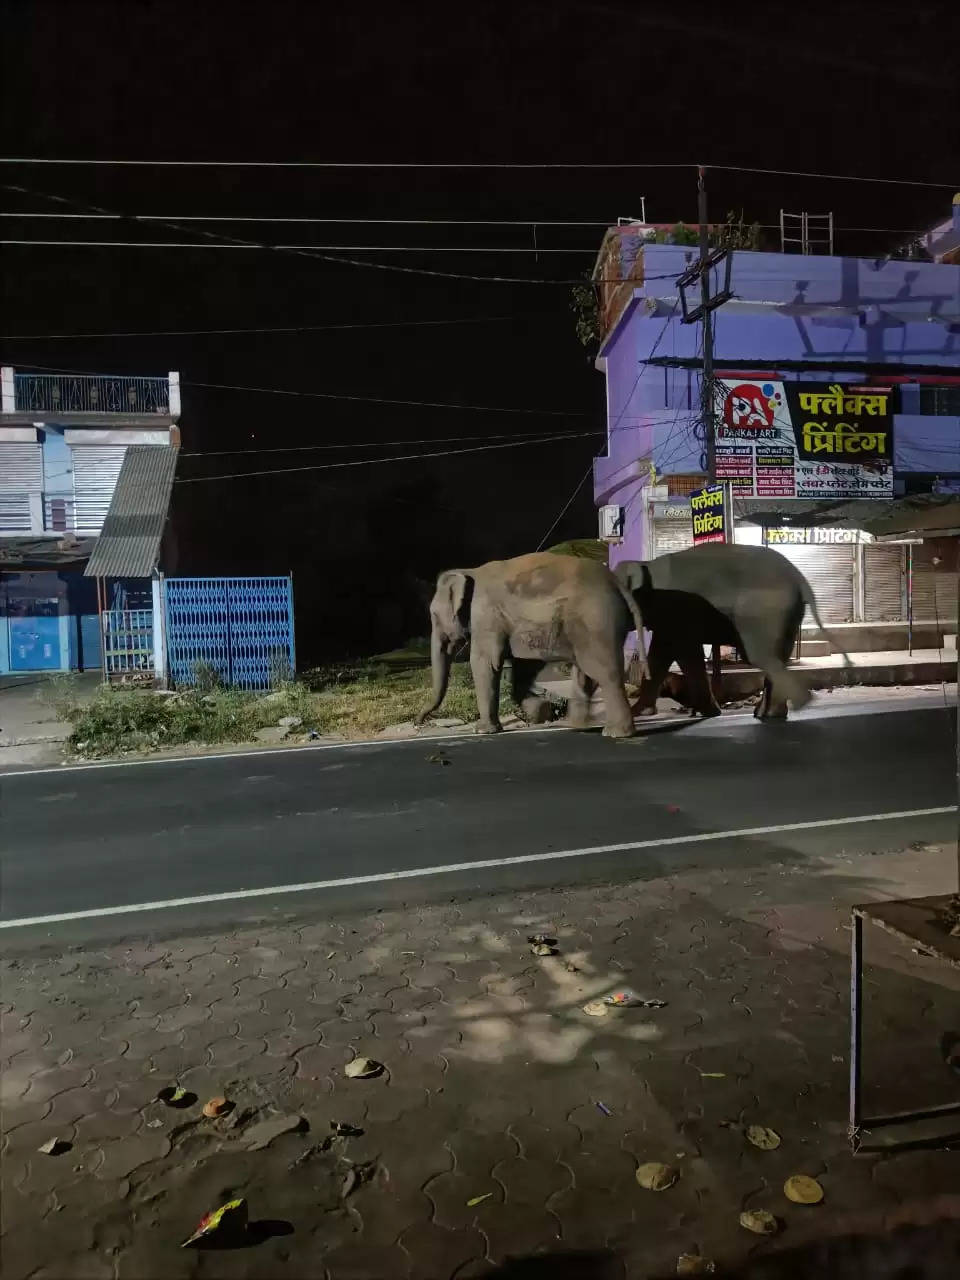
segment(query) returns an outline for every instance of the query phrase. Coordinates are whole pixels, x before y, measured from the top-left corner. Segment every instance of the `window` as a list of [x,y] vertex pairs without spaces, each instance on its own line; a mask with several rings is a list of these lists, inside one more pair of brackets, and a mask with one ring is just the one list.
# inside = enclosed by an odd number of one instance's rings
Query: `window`
[[942,386],[920,385],[919,390],[919,412],[924,415],[947,416],[960,416],[960,386]]

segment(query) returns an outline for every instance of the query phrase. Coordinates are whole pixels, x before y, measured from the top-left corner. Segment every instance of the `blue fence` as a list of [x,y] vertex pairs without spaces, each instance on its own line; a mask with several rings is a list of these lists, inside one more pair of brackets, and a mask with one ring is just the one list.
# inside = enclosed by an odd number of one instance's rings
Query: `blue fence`
[[195,684],[198,664],[212,668],[225,685],[251,690],[268,688],[282,677],[295,672],[295,657],[292,580],[287,577],[253,577],[245,578],[166,578],[163,585],[168,670],[174,685]]

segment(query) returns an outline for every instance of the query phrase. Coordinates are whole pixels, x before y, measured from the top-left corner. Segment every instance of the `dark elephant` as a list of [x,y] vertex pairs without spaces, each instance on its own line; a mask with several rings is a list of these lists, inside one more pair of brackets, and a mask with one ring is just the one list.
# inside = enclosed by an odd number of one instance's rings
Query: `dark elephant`
[[802,679],[787,667],[807,608],[826,635],[812,589],[803,574],[781,554],[768,548],[718,543],[692,548],[646,561],[624,561],[616,567],[616,576],[631,594],[652,636],[648,658],[648,674],[642,683],[637,709],[640,714],[656,714],[656,699],[672,662],[676,661],[685,675],[690,703],[704,717],[721,714],[706,674],[704,645],[732,645],[764,674],[763,693],[754,713],[759,718],[786,719],[788,700],[796,709],[805,705],[811,696]]

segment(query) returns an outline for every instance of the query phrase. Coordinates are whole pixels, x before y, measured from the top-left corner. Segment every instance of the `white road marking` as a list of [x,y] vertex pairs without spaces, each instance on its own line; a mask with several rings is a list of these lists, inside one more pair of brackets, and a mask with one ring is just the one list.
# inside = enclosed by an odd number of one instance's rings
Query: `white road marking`
[[948,814],[956,811],[956,804],[931,808],[854,816],[620,843],[393,871],[376,874],[226,892],[0,921],[0,928],[6,929],[168,909],[180,907],[298,893],[499,867],[603,854],[776,834],[780,833]]

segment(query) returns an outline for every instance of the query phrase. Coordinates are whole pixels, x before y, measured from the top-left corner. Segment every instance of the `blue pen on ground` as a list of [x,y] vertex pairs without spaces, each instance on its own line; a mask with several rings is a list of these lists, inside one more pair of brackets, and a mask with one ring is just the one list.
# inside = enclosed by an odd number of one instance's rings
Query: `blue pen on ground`
[[612,1111],[602,1102],[597,1100],[596,1104],[597,1108],[606,1116],[612,1116]]

